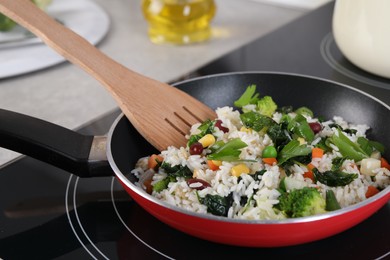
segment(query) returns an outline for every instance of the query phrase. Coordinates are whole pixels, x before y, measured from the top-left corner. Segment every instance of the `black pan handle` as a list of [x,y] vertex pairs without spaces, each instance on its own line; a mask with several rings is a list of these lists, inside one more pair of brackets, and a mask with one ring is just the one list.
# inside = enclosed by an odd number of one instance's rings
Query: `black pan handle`
[[[112,176],[113,174],[105,155],[105,145],[104,148],[104,158],[94,159],[90,157],[92,147],[98,147],[102,150],[102,138],[96,138],[92,136],[83,135],[60,126],[42,120],[18,113],[0,109],[0,146],[32,157],[58,167],[76,175],[82,177],[105,176]],[[96,146],[96,139],[100,144]],[[99,153],[101,157],[102,152]]]

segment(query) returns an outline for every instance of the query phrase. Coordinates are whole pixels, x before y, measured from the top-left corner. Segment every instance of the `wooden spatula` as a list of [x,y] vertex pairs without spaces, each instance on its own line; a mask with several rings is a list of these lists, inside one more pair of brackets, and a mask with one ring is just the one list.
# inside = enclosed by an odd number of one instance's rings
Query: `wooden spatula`
[[146,140],[161,151],[172,145],[178,147],[186,144],[185,134],[187,134],[192,124],[208,119],[216,118],[214,111],[199,101],[178,89],[161,82],[154,80],[130,70],[108,57],[83,38],[54,20],[33,4],[31,0],[0,0],[0,12],[9,17],[39,37],[48,45],[72,63],[79,66],[101,83],[112,95],[125,115]]

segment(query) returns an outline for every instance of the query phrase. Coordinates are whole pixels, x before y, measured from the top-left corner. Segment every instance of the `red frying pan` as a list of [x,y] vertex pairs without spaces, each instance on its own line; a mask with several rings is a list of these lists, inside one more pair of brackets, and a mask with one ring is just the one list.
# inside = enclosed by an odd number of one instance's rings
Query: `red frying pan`
[[[85,136],[53,124],[5,110],[0,110],[0,146],[28,155],[57,166],[81,177],[107,176],[114,173],[125,189],[135,201],[151,214],[172,227],[197,237],[216,242],[234,245],[258,247],[274,247],[300,244],[325,238],[341,232],[358,224],[370,216],[390,200],[390,186],[376,195],[355,205],[321,215],[283,220],[272,220],[256,221],[229,219],[222,217],[189,212],[160,201],[136,187],[133,183],[137,180],[129,174],[138,158],[157,152],[145,141],[123,115],[119,116],[105,137]],[[330,119],[335,115],[341,116],[349,122],[369,125],[371,129],[368,137],[390,147],[390,122],[390,107],[366,93],[348,86],[321,79],[299,75],[272,73],[249,72],[247,73],[233,73],[210,76],[191,80],[180,83],[176,86],[213,108],[230,105],[241,95],[248,85],[256,84],[261,95],[271,95],[279,106],[291,105],[295,107],[306,106],[312,109],[314,113]]]

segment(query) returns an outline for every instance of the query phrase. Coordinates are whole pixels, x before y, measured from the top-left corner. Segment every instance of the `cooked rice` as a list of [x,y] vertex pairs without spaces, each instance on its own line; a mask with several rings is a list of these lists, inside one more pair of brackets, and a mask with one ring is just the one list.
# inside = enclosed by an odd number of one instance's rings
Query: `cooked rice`
[[[229,130],[227,134],[216,128],[213,134],[217,139],[227,141],[232,138],[238,137],[249,146],[242,149],[240,158],[247,160],[257,160],[257,162],[244,162],[250,168],[250,174],[242,174],[239,179],[230,173],[231,168],[239,162],[224,162],[216,172],[208,168],[205,156],[188,154],[188,149],[171,147],[161,153],[165,161],[173,165],[186,165],[193,173],[193,177],[204,180],[212,186],[198,191],[189,187],[184,178],[178,178],[177,182],[171,182],[166,189],[160,192],[153,191],[152,196],[173,205],[190,211],[208,214],[206,206],[199,202],[198,196],[203,197],[207,194],[224,196],[233,193],[233,203],[228,212],[228,218],[264,220],[273,219],[282,219],[286,218],[285,214],[274,210],[273,206],[278,203],[279,193],[278,189],[281,179],[286,175],[283,169],[276,165],[272,166],[262,163],[259,159],[265,147],[272,144],[272,140],[266,135],[262,135],[255,131],[247,130],[240,131],[243,125],[240,119],[240,113],[229,106],[216,109],[217,116]],[[357,203],[366,199],[365,194],[369,185],[382,189],[390,185],[390,172],[385,168],[376,169],[374,178],[361,174],[357,165],[353,160],[345,160],[342,166],[343,172],[357,173],[359,177],[344,187],[329,187],[319,182],[313,183],[311,179],[304,178],[303,174],[309,170],[304,166],[295,164],[290,169],[292,178],[302,187],[317,187],[325,199],[325,190],[332,189],[341,207],[345,207]],[[343,118],[334,116],[333,120],[322,122],[323,130],[317,134],[311,145],[315,145],[320,141],[320,137],[338,134],[337,129],[329,127],[330,124],[336,123],[344,128],[352,128],[357,130],[357,134],[347,134],[348,138],[354,141],[360,136],[364,137],[368,127],[367,125],[350,125]],[[322,158],[314,158],[311,163],[321,172],[330,170],[332,166],[332,159],[341,156],[338,148],[332,144],[333,152],[324,154]],[[144,188],[140,177],[146,174],[150,175],[152,170],[147,169],[147,157],[140,159],[132,173],[141,180],[137,183],[140,188]],[[160,171],[153,175],[152,185],[165,178],[167,173]],[[254,197],[248,205],[242,206],[239,202],[243,196]],[[253,180],[253,173],[262,169],[266,170],[259,180]],[[199,123],[191,128],[191,134],[197,134]],[[278,123],[281,117],[281,113],[274,113],[273,118]],[[318,122],[317,118],[308,118],[307,122]],[[250,110],[254,108],[248,106],[244,109]],[[203,155],[208,151],[204,149]]]

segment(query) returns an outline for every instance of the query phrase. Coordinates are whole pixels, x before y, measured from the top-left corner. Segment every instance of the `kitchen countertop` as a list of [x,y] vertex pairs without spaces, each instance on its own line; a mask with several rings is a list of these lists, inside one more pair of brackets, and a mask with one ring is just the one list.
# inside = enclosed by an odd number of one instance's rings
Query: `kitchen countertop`
[[[140,1],[126,0],[111,1],[95,0],[108,14],[110,18],[110,29],[105,38],[96,46],[115,60],[140,73],[164,82],[173,82],[187,76],[206,64],[276,29],[309,11],[308,9],[296,8],[289,6],[275,5],[271,3],[245,0],[217,0],[217,14],[212,23],[215,37],[205,43],[186,46],[162,45],[151,44],[147,37],[147,25],[140,10]],[[77,67],[65,62],[50,68],[30,73],[0,80],[0,108],[14,111],[37,117],[73,129],[77,128],[116,109],[116,104],[111,97],[99,83]],[[5,164],[20,155],[0,148],[0,165]]]

